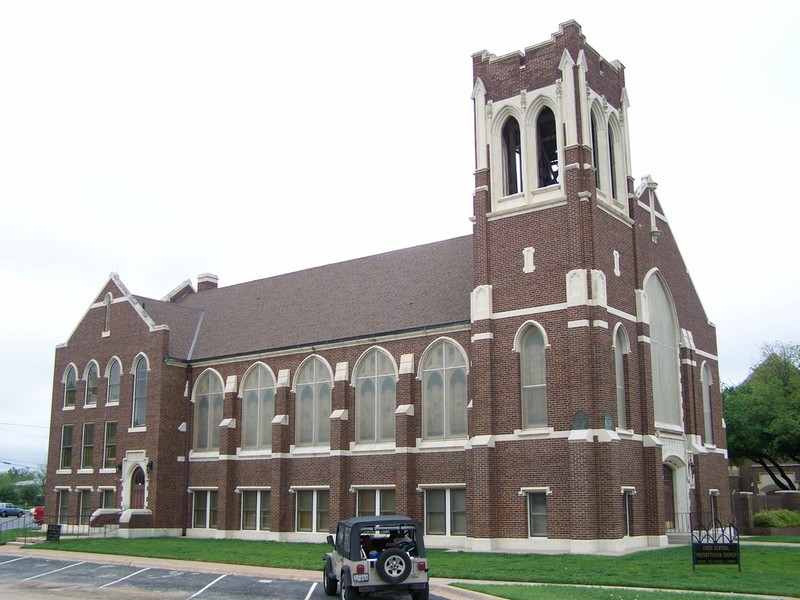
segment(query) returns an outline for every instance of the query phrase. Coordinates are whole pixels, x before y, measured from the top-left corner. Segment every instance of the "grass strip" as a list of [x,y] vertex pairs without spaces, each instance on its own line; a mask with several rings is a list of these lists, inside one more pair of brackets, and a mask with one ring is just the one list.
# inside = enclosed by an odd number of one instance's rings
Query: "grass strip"
[[[620,556],[519,554],[455,552],[435,549],[427,550],[431,576],[470,580],[620,586],[735,593],[757,593],[773,595],[800,597],[800,548],[759,545],[742,545],[741,550],[742,572],[735,566],[698,566],[693,572],[691,562],[691,547],[684,546],[638,552]],[[324,544],[268,542],[236,540],[215,540],[184,538],[155,538],[131,539],[106,538],[102,539],[81,539],[37,544],[31,547],[171,559],[190,560],[321,571],[323,555],[329,548]]]
[[734,600],[747,598],[743,596],[737,596],[713,594],[698,592],[643,591],[639,590],[599,588],[572,588],[561,586],[547,585],[535,586],[513,585],[487,585],[457,584],[456,587],[484,593],[490,595],[509,600]]
[[638,552],[622,556],[568,555],[478,554],[429,550],[429,561],[434,575],[463,579],[642,587],[724,592],[757,593],[800,597],[800,552],[797,548],[752,545],[741,547],[742,572],[735,566],[698,566],[693,572],[691,562],[691,547],[684,546]]
[[800,544],[800,536],[749,536],[741,538],[741,541],[746,542],[755,542],[789,544]]

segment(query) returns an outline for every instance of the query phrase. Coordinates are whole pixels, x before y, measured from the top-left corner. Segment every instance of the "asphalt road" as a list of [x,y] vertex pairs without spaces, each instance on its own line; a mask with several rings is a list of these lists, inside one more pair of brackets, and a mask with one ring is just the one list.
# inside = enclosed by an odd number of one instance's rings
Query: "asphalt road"
[[14,516],[0,517],[0,526],[11,522],[15,522],[14,525],[6,525],[7,528],[8,526],[19,527],[28,526],[26,525],[33,523],[33,519],[30,514],[26,514],[20,517]]
[[[230,600],[244,598],[262,598],[280,600],[321,600],[327,598],[322,588],[321,576],[311,572],[285,572],[274,578],[275,570],[227,565],[194,564],[177,561],[158,561],[128,557],[115,557],[114,562],[102,562],[107,557],[97,560],[84,554],[62,558],[53,558],[35,551],[23,553],[0,547],[0,597],[17,598],[29,600],[49,599],[56,593],[60,600],[74,600],[137,599]],[[409,596],[395,596],[386,600],[407,600]],[[431,595],[433,600],[445,600],[443,596]]]

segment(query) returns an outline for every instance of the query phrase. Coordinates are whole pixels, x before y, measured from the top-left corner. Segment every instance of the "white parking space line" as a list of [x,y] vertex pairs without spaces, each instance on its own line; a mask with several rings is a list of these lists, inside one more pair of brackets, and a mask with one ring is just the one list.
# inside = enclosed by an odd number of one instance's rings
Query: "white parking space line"
[[3,562],[1,562],[0,565],[3,565],[15,562],[21,560],[29,558],[30,557],[19,557]]
[[309,600],[318,584],[317,582],[314,582],[311,587],[308,593],[305,598],[305,600]]
[[49,572],[44,573],[24,579],[20,581],[27,581],[52,574],[58,572],[77,566],[84,564],[84,562],[75,563]]
[[204,592],[206,590],[227,576],[224,574],[219,577],[194,594],[188,598],[191,599],[189,600],[198,596]]
[[100,586],[100,588],[104,588],[126,580],[134,576],[146,571],[152,567],[147,567],[119,579]]

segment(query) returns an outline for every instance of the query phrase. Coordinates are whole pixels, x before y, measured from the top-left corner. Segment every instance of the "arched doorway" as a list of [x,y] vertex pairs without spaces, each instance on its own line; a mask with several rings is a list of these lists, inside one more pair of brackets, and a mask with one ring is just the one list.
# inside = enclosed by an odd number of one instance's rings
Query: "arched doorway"
[[145,474],[142,468],[137,466],[131,476],[131,485],[130,508],[135,509],[144,509],[145,505]]
[[663,463],[663,480],[665,512],[665,524],[668,531],[675,528],[675,509],[674,470],[668,465]]

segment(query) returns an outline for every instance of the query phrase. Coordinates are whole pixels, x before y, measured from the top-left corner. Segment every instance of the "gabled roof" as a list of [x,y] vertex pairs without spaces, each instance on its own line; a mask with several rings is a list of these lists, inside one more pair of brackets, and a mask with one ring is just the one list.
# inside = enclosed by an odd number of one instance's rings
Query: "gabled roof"
[[167,326],[170,330],[169,339],[169,356],[184,359],[190,356],[192,345],[198,329],[203,319],[203,310],[195,309],[181,306],[172,302],[152,299],[136,295],[135,298],[154,322]]
[[198,360],[318,344],[326,342],[367,337],[456,323],[468,323],[470,319],[470,293],[473,288],[472,236],[457,238],[220,288],[188,294],[175,303],[136,297],[151,319],[170,328],[170,354],[172,358]]

